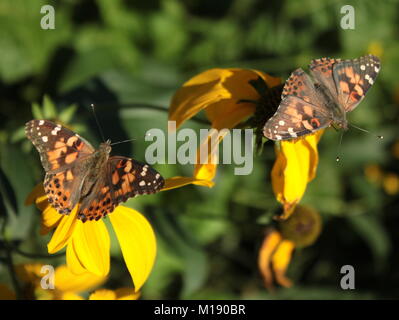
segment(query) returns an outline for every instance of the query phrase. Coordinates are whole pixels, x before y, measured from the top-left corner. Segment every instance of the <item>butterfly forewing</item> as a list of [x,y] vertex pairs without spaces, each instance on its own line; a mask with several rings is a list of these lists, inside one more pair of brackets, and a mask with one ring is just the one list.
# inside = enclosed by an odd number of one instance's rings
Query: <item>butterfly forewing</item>
[[287,140],[299,137],[313,132],[317,130],[328,126],[332,121],[322,113],[319,112],[320,109],[309,103],[295,96],[288,96],[281,102],[277,112],[273,117],[268,120],[264,128],[264,134],[268,139],[275,140]]
[[90,144],[72,131],[58,124],[45,120],[31,120],[26,124],[25,129],[26,134],[38,151],[44,168],[46,172],[51,171],[61,171],[73,164],[78,160],[91,155],[95,150]]

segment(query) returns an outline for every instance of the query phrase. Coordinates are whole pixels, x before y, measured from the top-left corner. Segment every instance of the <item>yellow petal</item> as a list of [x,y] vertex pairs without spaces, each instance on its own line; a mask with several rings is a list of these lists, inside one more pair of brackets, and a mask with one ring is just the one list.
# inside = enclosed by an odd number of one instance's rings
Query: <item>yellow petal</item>
[[290,141],[282,141],[279,148],[276,147],[277,157],[272,170],[272,183],[274,192],[278,201],[282,203],[284,207],[284,214],[278,218],[284,219],[288,218],[293,211],[296,205],[302,199],[308,183],[315,177],[318,163],[318,157],[317,144],[323,132],[321,130],[314,134],[309,135],[304,138],[300,138]]
[[89,296],[89,300],[116,300],[116,295],[114,291],[112,290],[104,289],[100,289],[98,290],[97,290]]
[[99,276],[89,272],[87,272],[77,275],[72,273],[66,265],[63,265],[56,268],[55,273],[55,285],[56,289],[63,292],[67,292],[74,293],[81,292],[93,289],[103,283],[108,278],[104,276]]
[[60,298],[58,299],[63,300],[84,300],[84,298],[77,294],[70,292],[60,293]]
[[265,287],[270,290],[273,288],[273,274],[271,266],[272,257],[276,249],[282,240],[281,234],[275,230],[269,230],[266,235],[264,239],[258,255],[258,267],[263,277]]
[[120,245],[125,262],[132,277],[136,292],[139,291],[142,286],[147,279],[153,267],[156,254],[156,241],[154,232],[150,224],[142,214],[130,208],[118,206],[110,216],[110,219],[114,229]]
[[113,290],[103,289],[96,290],[95,292],[90,295],[89,300],[136,300],[140,297],[140,293],[139,292],[135,292],[134,289],[130,288],[121,288],[114,291]]
[[140,292],[135,292],[135,290],[131,288],[120,288],[116,290],[115,289],[116,299],[119,300],[137,300],[140,296],[141,295]]
[[48,205],[47,206],[43,211],[42,214],[41,222],[41,226],[40,235],[44,235],[48,233],[59,224],[59,223],[63,217],[63,215],[59,214],[52,206]]
[[45,196],[45,194],[42,183],[38,183],[27,197],[25,201],[25,205],[28,205],[26,206],[33,204],[36,200],[36,199],[40,197]]
[[169,120],[175,121],[178,128],[182,123],[196,114],[203,109],[207,109],[207,115],[214,128],[231,128],[254,112],[255,105],[246,103],[238,103],[241,99],[257,100],[259,95],[253,87],[249,84],[249,80],[255,80],[259,77],[263,78],[270,87],[280,84],[280,79],[271,77],[261,72],[253,70],[233,68],[231,69],[211,69],[201,73],[192,78],[188,81],[177,91],[172,100],[169,110]]
[[0,282],[0,300],[16,300],[16,296],[14,292],[8,288],[5,284],[1,284]]
[[99,276],[105,276],[109,273],[110,265],[110,240],[108,231],[103,221],[99,220],[100,221],[88,221],[84,223],[79,220],[76,226],[72,237],[67,249],[67,263],[72,273],[80,274],[84,269]]
[[216,175],[217,163],[218,163],[219,145],[220,143],[229,131],[228,130],[218,131],[212,129],[209,133],[207,137],[206,136],[197,150],[196,163],[193,174],[196,179],[212,181]]
[[78,220],[76,218],[79,206],[77,205],[69,215],[63,216],[54,233],[50,241],[47,246],[49,254],[55,253],[65,247],[71,237],[73,233]]
[[166,179],[165,184],[162,190],[163,191],[178,188],[187,185],[191,184],[203,186],[208,187],[213,187],[214,183],[212,181],[204,180],[197,179],[193,177],[185,177],[177,176],[170,178]]
[[20,264],[15,267],[15,271],[18,278],[21,282],[33,284],[39,282],[40,280],[44,275],[41,271],[43,264],[39,263],[32,263],[30,264]]
[[276,282],[282,286],[287,287],[292,286],[292,282],[285,275],[286,271],[291,260],[293,250],[295,249],[295,245],[292,241],[288,240],[283,240],[278,246],[272,258],[272,262],[274,274],[275,274]]
[[225,78],[231,75],[231,71],[227,69],[210,69],[192,78],[183,85],[175,94],[172,100],[169,110],[169,120],[176,121],[176,127],[180,127],[181,123],[190,118],[206,107],[210,104],[225,98],[230,98],[230,93],[224,89],[221,83]]

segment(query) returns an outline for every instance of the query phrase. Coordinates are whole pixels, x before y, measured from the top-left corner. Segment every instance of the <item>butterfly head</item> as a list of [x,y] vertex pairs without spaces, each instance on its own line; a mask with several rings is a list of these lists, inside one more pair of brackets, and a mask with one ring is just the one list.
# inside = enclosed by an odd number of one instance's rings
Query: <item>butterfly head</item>
[[100,144],[99,151],[103,151],[104,153],[108,154],[110,153],[112,148],[111,146],[111,142],[112,141],[108,140],[107,141]]
[[345,118],[344,120],[340,119],[338,119],[340,120],[335,120],[333,123],[333,127],[338,130],[344,130],[344,131],[348,130],[348,123]]

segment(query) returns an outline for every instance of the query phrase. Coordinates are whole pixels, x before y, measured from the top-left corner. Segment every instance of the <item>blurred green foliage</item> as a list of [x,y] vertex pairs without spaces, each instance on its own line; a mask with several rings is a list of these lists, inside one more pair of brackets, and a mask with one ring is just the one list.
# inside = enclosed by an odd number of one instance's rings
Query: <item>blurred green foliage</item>
[[[272,216],[280,210],[271,190],[270,173],[274,159],[273,144],[269,143],[255,160],[253,173],[248,176],[234,176],[232,166],[220,165],[215,187],[210,189],[192,186],[131,200],[126,204],[144,213],[155,228],[159,247],[155,268],[143,291],[143,298],[294,299],[328,299],[398,298],[399,273],[398,198],[398,153],[392,151],[398,139],[399,82],[397,72],[399,61],[399,2],[392,0],[323,1],[311,0],[274,1],[149,0],[145,1],[99,0],[83,1],[1,0],[0,8],[0,224],[6,226],[2,235],[22,251],[45,254],[48,237],[39,236],[40,215],[33,206],[24,207],[24,200],[34,185],[42,180],[43,174],[38,155],[23,136],[23,124],[34,117],[63,120],[96,146],[101,140],[89,107],[94,102],[106,136],[115,142],[135,137],[134,143],[115,146],[113,153],[144,160],[146,131],[154,127],[166,129],[167,108],[174,91],[191,76],[212,67],[231,67],[254,68],[285,79],[294,68],[307,66],[311,59],[325,56],[352,58],[371,52],[381,57],[382,70],[375,84],[360,107],[349,116],[350,121],[385,137],[382,141],[353,129],[345,134],[340,152],[341,162],[335,163],[339,137],[332,129],[324,135],[320,144],[320,161],[317,178],[309,185],[303,203],[313,207],[323,215],[324,229],[317,243],[311,247],[296,251],[288,271],[296,286],[270,294],[264,289],[257,268],[257,254],[266,224],[272,223]],[[130,286],[131,281],[120,254],[117,241],[113,241],[111,277],[107,287]],[[339,286],[341,265],[352,264],[356,271],[356,291],[342,291]],[[56,13],[55,30],[42,30],[40,9],[43,4],[53,4]],[[340,7],[349,4],[355,6],[355,30],[340,29]],[[192,166],[156,165],[164,177],[192,174]],[[0,282],[10,282],[3,258],[0,254]],[[36,260],[58,264],[64,262],[65,257],[60,257]],[[372,165],[383,174],[376,181],[368,169]],[[15,263],[33,261],[22,254],[14,254]],[[199,129],[201,125],[191,120],[187,126]],[[385,180],[388,172],[393,179]]]

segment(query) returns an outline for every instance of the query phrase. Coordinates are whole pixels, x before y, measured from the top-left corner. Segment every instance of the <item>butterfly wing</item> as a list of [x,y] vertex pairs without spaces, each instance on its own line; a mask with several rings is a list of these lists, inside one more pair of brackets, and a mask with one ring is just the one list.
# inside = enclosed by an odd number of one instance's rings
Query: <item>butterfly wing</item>
[[164,179],[156,170],[145,164],[129,158],[118,156],[114,156],[109,159],[107,165],[107,169],[98,180],[90,195],[82,201],[78,216],[82,221],[91,220],[97,220],[112,212],[116,206],[132,197],[139,195],[156,193],[161,190],[164,184]]
[[43,185],[49,201],[54,208],[61,214],[69,214],[79,201],[81,188],[85,175],[81,173],[78,164],[87,159],[93,154],[94,148],[87,142],[72,131],[62,126],[46,120],[32,120],[26,124],[25,130],[27,136],[32,142],[39,152],[42,164],[46,172],[45,179]]
[[268,120],[264,128],[264,135],[269,139],[278,141],[281,140],[288,140],[312,133],[318,130],[329,126],[332,120],[323,113],[321,113],[319,108],[295,96],[288,96],[281,102],[277,111],[273,117]]
[[335,101],[338,101],[338,96],[337,87],[334,80],[333,73],[333,66],[337,63],[341,61],[340,59],[324,58],[319,59],[315,59],[311,61],[309,68],[315,80],[319,83],[326,87]]
[[330,125],[331,121],[329,113],[323,106],[325,105],[323,98],[317,91],[308,75],[301,69],[297,69],[291,75],[286,82],[282,95],[282,100],[276,112],[266,123],[264,129],[264,134],[268,139],[275,140],[288,140],[308,134]]
[[45,120],[31,120],[26,124],[25,129],[26,134],[38,151],[40,155],[43,166],[46,172],[51,171],[61,171],[73,164],[78,160],[91,155],[95,150],[88,142],[72,131],[58,124]]
[[341,61],[333,65],[333,75],[338,94],[338,100],[340,104],[346,112],[352,111],[362,100],[367,92],[373,84],[380,70],[380,62],[379,58],[373,55],[367,55],[357,59]]

